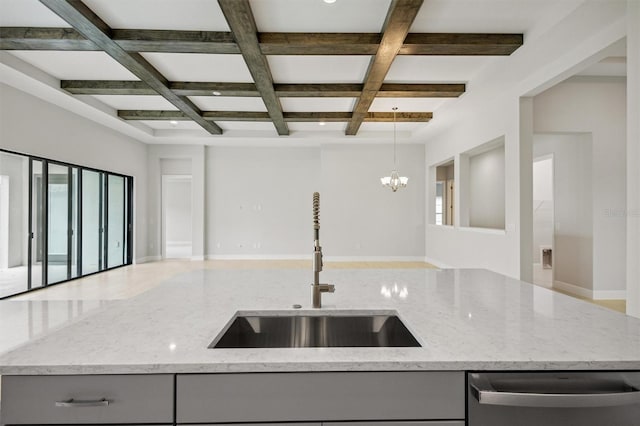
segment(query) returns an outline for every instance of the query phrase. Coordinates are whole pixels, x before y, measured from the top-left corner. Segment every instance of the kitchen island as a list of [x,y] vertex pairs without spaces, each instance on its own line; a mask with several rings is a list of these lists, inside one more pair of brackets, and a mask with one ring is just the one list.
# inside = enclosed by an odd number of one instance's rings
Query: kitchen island
[[[428,382],[437,383],[445,398],[448,386],[458,389],[450,406],[455,413],[437,411],[438,401],[434,400],[435,419],[457,422],[464,421],[465,371],[573,371],[596,370],[603,371],[640,370],[640,320],[557,293],[484,270],[333,270],[323,272],[323,281],[336,285],[336,293],[323,296],[322,314],[396,313],[422,347],[215,349],[207,348],[237,314],[313,314],[319,311],[311,309],[310,272],[298,270],[264,270],[260,271],[200,270],[177,276],[158,287],[133,299],[123,301],[54,333],[31,342],[0,357],[0,372],[3,376],[3,412],[11,396],[8,381],[32,376],[108,378],[113,375],[125,378],[152,377],[172,383],[167,389],[174,397],[174,379],[178,393],[191,382],[190,396],[200,394],[219,378],[240,377],[249,380],[240,389],[251,389],[252,376],[260,379],[254,387],[275,390],[276,384],[295,390],[295,385],[286,381],[299,375],[336,372],[330,382],[343,389],[353,383],[371,391],[371,384],[381,378],[355,374],[361,372],[387,374],[389,391],[375,396],[381,398],[393,395],[409,398],[422,386],[429,395]],[[186,423],[219,422],[337,420],[334,413],[323,419],[302,416],[278,418],[262,413],[238,418],[182,419]],[[363,420],[348,414],[340,420]],[[143,384],[158,390],[164,384]],[[323,379],[312,385],[322,390]],[[177,406],[179,423],[181,408],[179,400]],[[222,388],[228,389],[234,385],[226,382]],[[415,414],[400,419],[418,419]],[[418,373],[434,375],[422,379]],[[152,422],[147,418],[130,422]],[[349,378],[337,385],[340,376]],[[218,394],[215,399],[223,401],[224,395]],[[232,395],[243,395],[237,388]],[[288,376],[277,373],[295,373]]]

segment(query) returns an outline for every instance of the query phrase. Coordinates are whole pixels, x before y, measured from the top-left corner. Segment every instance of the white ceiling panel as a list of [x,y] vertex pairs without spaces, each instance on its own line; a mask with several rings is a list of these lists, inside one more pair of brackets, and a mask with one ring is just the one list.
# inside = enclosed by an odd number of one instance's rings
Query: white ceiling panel
[[368,111],[377,112],[392,112],[394,107],[398,107],[398,113],[403,112],[433,112],[446,103],[451,102],[457,98],[376,98],[373,102]]
[[541,18],[557,0],[429,0],[424,2],[410,30],[415,33],[426,32],[456,32],[471,33],[476,32],[499,33],[517,33],[524,32],[532,28]]
[[38,68],[58,79],[99,80],[138,80],[138,78],[104,52],[72,51],[10,51],[10,53]]
[[201,54],[169,53],[153,53],[147,52],[140,54],[146,59],[170,81],[215,82],[253,82],[251,75],[241,55],[223,55]]
[[493,61],[498,60],[502,58],[476,56],[398,56],[392,65],[385,79],[385,83],[448,83],[465,82],[471,79],[484,67]]
[[0,26],[35,27],[71,27],[66,22],[37,0],[0,0]]
[[258,29],[262,32],[380,32],[384,23],[391,0],[339,0],[331,4],[326,3],[321,0],[250,0],[251,5]]
[[93,97],[110,106],[113,108],[123,110],[178,110],[175,106],[169,102],[164,98],[160,96],[148,95],[137,95],[133,96],[123,95],[94,95]]
[[328,122],[323,125],[319,123],[315,122],[290,122],[288,124],[290,131],[311,132],[319,132],[336,131],[343,132],[346,130],[347,122]]
[[144,124],[154,129],[163,130],[197,130],[202,129],[198,124],[192,121],[176,121],[177,124],[173,124],[169,121],[145,120],[136,122]]
[[247,122],[225,121],[216,121],[216,124],[224,130],[247,130],[262,131],[269,130],[275,132],[275,126],[270,122]]
[[355,104],[355,98],[281,98],[281,102],[284,110],[290,112],[290,111],[301,112],[312,112],[316,111],[323,112],[329,112],[334,111],[339,112],[352,111],[353,107]]
[[259,111],[263,112],[267,110],[262,98],[256,97],[234,97],[212,96],[208,97],[204,96],[191,96],[190,98],[202,111]]
[[370,56],[272,56],[267,57],[275,83],[361,83],[364,79],[370,60]]
[[107,23],[111,28],[120,29],[152,29],[175,30],[224,31],[230,31],[217,1],[207,0],[84,0],[85,4]]

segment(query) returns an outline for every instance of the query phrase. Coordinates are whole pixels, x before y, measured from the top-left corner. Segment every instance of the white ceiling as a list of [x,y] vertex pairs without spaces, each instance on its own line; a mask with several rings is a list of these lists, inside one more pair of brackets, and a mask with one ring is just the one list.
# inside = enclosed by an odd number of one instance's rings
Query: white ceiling
[[11,51],[11,53],[26,62],[46,72],[57,79],[76,80],[99,80],[103,79],[112,80],[138,80],[138,78],[104,52],[80,51]]
[[[338,0],[330,5],[321,0],[250,0],[258,31],[266,32],[380,32],[391,0]],[[460,32],[525,33],[530,31],[557,0],[425,0],[410,32]],[[112,28],[230,31],[216,0],[82,0]],[[369,64],[371,56],[267,56],[274,83],[362,83]],[[486,67],[509,58],[474,56],[397,56],[385,80],[386,83],[469,83]],[[241,55],[223,55],[156,53],[141,54],[170,81],[221,82],[254,82]],[[103,52],[59,52],[11,51],[10,53],[59,80],[138,80],[135,76]],[[0,0],[0,26],[69,27],[66,23],[36,0]],[[436,121],[439,107],[455,105],[456,98],[376,98],[369,111],[389,111],[396,105],[400,111],[433,112]],[[282,98],[281,103],[285,112],[350,111],[355,103],[355,98]],[[261,98],[221,97],[189,97],[201,110],[267,111]],[[160,96],[94,96],[94,98],[114,109],[176,109]],[[347,123],[288,123],[291,133],[324,132],[330,137],[344,133]],[[276,133],[273,125],[267,122],[218,122],[222,129]],[[199,126],[189,122],[181,122],[176,126],[160,121],[139,121],[134,124],[157,130],[201,130]],[[361,134],[389,133],[392,127],[390,123],[362,123]],[[410,133],[425,127],[427,123],[398,123],[398,130]],[[202,131],[203,137],[216,138]]]
[[84,0],[82,1],[113,29],[156,29],[179,30],[217,31],[230,31],[227,23],[217,2],[209,0]]
[[531,29],[544,15],[548,8],[562,0],[425,0],[409,32],[453,32],[510,33],[519,33]]
[[328,4],[321,0],[249,0],[259,32],[369,32],[378,33],[382,27],[390,4],[390,0],[338,0],[332,4]]
[[155,53],[148,52],[140,54],[170,81],[211,82],[254,82],[248,68],[241,55],[237,54],[218,55],[176,53]]

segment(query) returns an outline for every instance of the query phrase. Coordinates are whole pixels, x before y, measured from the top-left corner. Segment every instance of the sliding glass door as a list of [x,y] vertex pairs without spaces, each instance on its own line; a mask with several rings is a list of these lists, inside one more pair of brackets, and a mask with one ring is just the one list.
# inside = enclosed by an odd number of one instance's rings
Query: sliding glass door
[[132,226],[132,194],[133,182],[131,177],[64,163],[0,151],[0,298],[47,286],[119,266],[131,264]]
[[125,250],[126,230],[125,221],[126,217],[125,204],[125,180],[122,176],[108,175],[108,212],[107,255],[107,263],[109,268],[119,266],[125,264]]
[[89,170],[82,170],[82,213],[81,217],[82,223],[81,231],[82,237],[82,245],[81,249],[82,259],[82,274],[90,274],[104,269],[103,256],[103,201],[103,173]]
[[28,213],[29,181],[29,162],[28,158],[0,151],[0,298],[14,293],[27,291],[29,287],[28,274]]
[[69,171],[68,167],[50,163],[48,167],[47,182],[47,194],[48,198],[47,209],[47,275],[46,285],[68,280],[68,265],[70,261],[69,254],[69,236],[71,232],[69,205],[71,201]]
[[45,201],[46,197],[45,190],[45,181],[44,177],[45,165],[43,161],[31,159],[30,176],[31,176],[29,206],[30,217],[29,224],[30,226],[28,234],[30,238],[29,244],[30,248],[29,267],[29,289],[35,289],[43,286],[45,282],[44,266],[45,262],[45,227],[44,229],[46,208]]

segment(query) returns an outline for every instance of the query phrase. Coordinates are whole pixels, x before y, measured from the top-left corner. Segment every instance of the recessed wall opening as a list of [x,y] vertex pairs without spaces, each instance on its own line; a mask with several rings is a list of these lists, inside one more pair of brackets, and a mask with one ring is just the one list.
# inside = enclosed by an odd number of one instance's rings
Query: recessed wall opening
[[164,258],[171,258],[175,259],[192,257],[192,175],[162,175],[162,213],[163,235],[163,250]]
[[450,160],[440,165],[436,166],[435,171],[436,175],[435,186],[435,225],[443,225],[454,226],[454,183],[455,169],[454,160]]
[[465,152],[462,156],[467,164],[466,183],[467,187],[465,204],[468,210],[468,223],[461,226],[505,230],[505,153],[504,136]]

